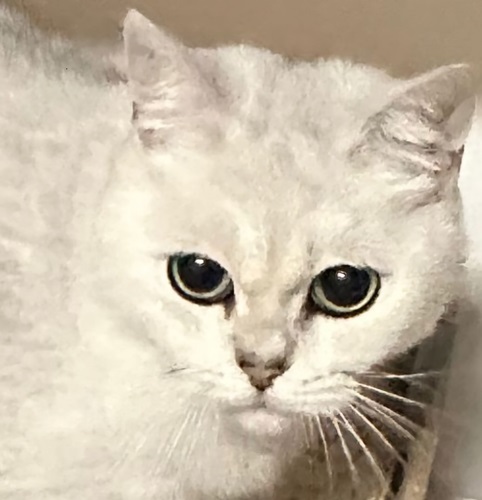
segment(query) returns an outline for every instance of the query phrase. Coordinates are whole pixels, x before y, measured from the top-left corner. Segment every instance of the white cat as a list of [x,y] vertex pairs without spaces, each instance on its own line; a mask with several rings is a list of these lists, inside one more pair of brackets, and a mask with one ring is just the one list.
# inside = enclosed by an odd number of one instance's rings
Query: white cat
[[2,9],[0,20],[0,125],[0,498],[11,500],[129,500],[190,499],[262,500],[376,498],[388,481],[388,468],[368,445],[384,422],[403,430],[402,421],[379,403],[370,403],[383,389],[366,387],[372,371],[430,336],[449,305],[459,298],[465,247],[457,183],[462,146],[472,113],[470,79],[465,66],[445,67],[403,82],[372,68],[340,61],[290,62],[265,50],[244,46],[190,50],[132,10],[124,20],[124,61],[114,82],[110,55],[94,57],[60,40],[46,40],[17,16]]

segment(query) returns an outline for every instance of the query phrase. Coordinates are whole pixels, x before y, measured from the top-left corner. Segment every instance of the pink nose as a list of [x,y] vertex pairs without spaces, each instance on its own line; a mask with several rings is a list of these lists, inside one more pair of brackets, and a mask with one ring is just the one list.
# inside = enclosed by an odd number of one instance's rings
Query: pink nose
[[251,385],[261,392],[272,386],[275,379],[283,374],[287,370],[288,366],[286,358],[279,358],[267,361],[264,361],[252,355],[247,355],[242,352],[237,352],[236,359],[238,365],[248,376]]

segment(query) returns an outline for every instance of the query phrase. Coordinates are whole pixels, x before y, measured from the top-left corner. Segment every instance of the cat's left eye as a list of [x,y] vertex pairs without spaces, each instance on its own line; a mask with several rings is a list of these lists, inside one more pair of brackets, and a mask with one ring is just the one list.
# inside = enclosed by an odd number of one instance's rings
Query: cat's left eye
[[189,301],[204,305],[210,305],[222,302],[226,300],[233,295],[233,283],[227,271],[217,262],[199,254],[177,254],[170,257],[168,261],[168,276],[173,289],[181,296]]
[[319,310],[328,316],[345,317],[352,316],[360,313],[367,309],[375,300],[378,294],[380,287],[380,276],[376,271],[370,268],[360,268],[349,265],[339,265],[324,270],[315,277],[311,285],[310,292],[310,299]]

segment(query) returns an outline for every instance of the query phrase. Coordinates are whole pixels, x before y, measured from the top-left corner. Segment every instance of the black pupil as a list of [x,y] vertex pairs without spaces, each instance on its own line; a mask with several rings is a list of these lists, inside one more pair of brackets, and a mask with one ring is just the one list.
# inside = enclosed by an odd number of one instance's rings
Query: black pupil
[[211,292],[217,288],[222,282],[225,274],[225,270],[220,265],[213,261],[196,255],[187,255],[178,258],[177,266],[178,274],[184,285],[193,292],[200,293],[206,293]]
[[371,281],[370,274],[365,270],[346,265],[331,268],[324,271],[319,278],[326,299],[337,306],[348,307],[356,305],[365,299],[370,288]]

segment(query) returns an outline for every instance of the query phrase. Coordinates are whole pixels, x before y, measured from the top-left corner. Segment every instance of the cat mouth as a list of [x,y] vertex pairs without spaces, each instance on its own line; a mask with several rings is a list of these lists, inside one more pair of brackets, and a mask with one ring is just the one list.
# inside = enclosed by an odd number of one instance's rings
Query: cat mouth
[[254,396],[250,401],[238,406],[233,407],[230,412],[234,415],[247,414],[252,414],[281,415],[280,409],[270,405],[265,396],[264,393],[259,393]]
[[284,414],[275,409],[268,406],[264,398],[259,398],[256,402],[236,409],[231,415],[235,428],[243,433],[259,437],[277,437],[284,433],[289,427],[290,420],[287,414]]
[[259,409],[268,409],[268,407],[264,394],[257,394],[254,401],[251,404],[247,405],[247,409],[254,409],[252,410]]

